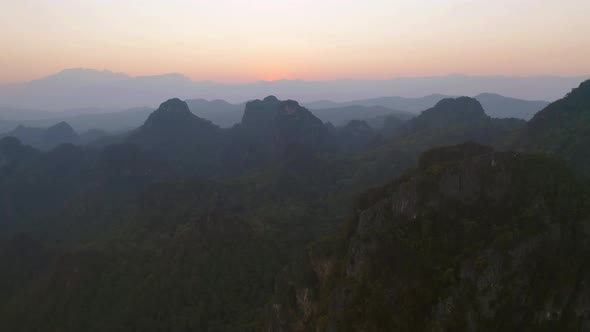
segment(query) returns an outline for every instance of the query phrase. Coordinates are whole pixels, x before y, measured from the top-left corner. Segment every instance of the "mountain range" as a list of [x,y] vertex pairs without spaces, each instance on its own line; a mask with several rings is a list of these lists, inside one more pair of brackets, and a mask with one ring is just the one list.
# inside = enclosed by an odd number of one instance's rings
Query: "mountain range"
[[553,100],[560,97],[585,78],[548,76],[531,77],[477,76],[456,75],[416,78],[399,78],[387,80],[356,80],[310,81],[294,80],[262,81],[250,83],[233,83],[195,82],[180,74],[170,74],[132,77],[126,74],[88,69],[67,69],[58,73],[29,82],[13,83],[4,83],[0,85],[0,105],[15,108],[59,111],[92,107],[110,111],[143,106],[154,107],[164,100],[174,96],[184,99],[197,97],[211,100],[220,99],[234,103],[238,103],[254,99],[259,96],[274,94],[283,98],[297,99],[304,103],[319,100],[355,100],[395,95],[414,98],[435,93],[451,96],[464,95],[475,95],[484,92],[531,100]]
[[[588,145],[590,141],[590,81],[585,81],[560,99],[544,107],[529,120],[492,118],[481,101],[471,97],[444,97],[416,113],[372,113],[368,119],[326,121],[304,103],[271,95],[245,103],[235,125],[222,127],[201,115],[213,109],[220,114],[239,112],[229,103],[166,97],[135,129],[104,136],[87,145],[67,122],[46,129],[20,127],[0,141],[0,329],[10,331],[383,331],[583,331],[589,329],[590,273],[590,211]],[[373,105],[359,105],[360,109],[382,109]]]
[[[107,112],[101,109],[86,109],[70,110],[66,112],[54,112],[7,108],[0,109],[0,132],[7,132],[20,125],[31,127],[48,127],[61,122],[67,122],[76,130],[82,132],[95,129],[111,132],[120,132],[139,127],[152,110],[148,107],[138,107],[124,110]],[[421,98],[384,97],[376,99],[354,101],[345,103],[325,102],[311,103],[307,105],[321,120],[339,126],[346,124],[349,120],[367,120],[376,128],[380,127],[386,117],[393,116],[405,121],[415,116],[420,111],[433,106],[439,101],[447,97],[439,94]],[[529,119],[539,110],[543,108],[546,103],[521,100],[488,94],[481,94],[475,97],[482,103],[486,113],[492,117]],[[222,100],[186,99],[189,107],[193,113],[222,127],[230,127],[240,122],[245,103],[233,104]]]

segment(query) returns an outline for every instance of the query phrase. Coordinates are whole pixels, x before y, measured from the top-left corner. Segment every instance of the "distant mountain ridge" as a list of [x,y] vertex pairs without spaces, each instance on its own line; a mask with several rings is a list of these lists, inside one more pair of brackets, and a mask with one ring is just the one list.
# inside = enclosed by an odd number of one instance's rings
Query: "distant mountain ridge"
[[526,124],[524,120],[511,118],[505,119],[499,119],[493,118],[486,114],[480,102],[473,98],[465,97],[445,98],[438,102],[435,106],[424,111],[419,115],[403,124],[396,130],[390,143],[404,149],[413,149],[417,151],[423,151],[433,147],[461,143],[467,141],[473,141],[478,143],[491,145],[497,143]]
[[153,76],[144,76],[132,77],[125,74],[77,68],[79,69],[67,69],[50,76],[19,85],[19,88],[9,92],[0,91],[0,104],[15,107],[57,111],[75,108],[95,107],[105,109],[122,109],[136,107],[140,105],[153,105],[173,94],[185,98],[191,97],[196,89],[203,84],[193,82],[182,74],[168,74]]
[[[396,96],[388,97],[384,97],[344,102],[322,101],[307,103],[306,106],[312,109],[319,111],[325,109],[351,107],[355,105],[367,107],[383,107],[395,110],[412,113],[418,113],[432,107],[440,101],[446,98],[453,98],[457,97],[439,94],[433,94],[417,98],[408,98]],[[526,100],[507,97],[498,94],[488,93],[481,93],[474,96],[482,105],[488,115],[495,118],[516,118],[528,120],[533,117],[536,112],[543,108],[550,103],[543,101]]]
[[124,109],[144,105],[154,107],[162,100],[175,96],[184,99],[197,97],[207,99],[221,99],[236,103],[254,99],[258,96],[274,94],[284,99],[293,99],[305,102],[322,99],[341,100],[359,100],[390,95],[410,97],[424,96],[435,92],[446,96],[467,95],[476,95],[482,92],[486,92],[533,100],[553,100],[561,96],[587,77],[567,77],[547,76],[523,77],[449,75],[445,76],[410,78],[397,78],[386,80],[349,80],[315,81],[292,80],[266,81],[247,83],[215,83],[207,81],[194,82],[182,74],[169,74],[133,77],[125,74],[79,68],[66,70],[44,78],[22,83],[0,84],[0,105],[16,108],[25,108],[57,111],[67,109],[93,107],[105,109]]
[[106,136],[106,133],[98,130],[89,130],[79,134],[75,131],[69,123],[62,121],[46,128],[32,127],[28,127],[20,125],[11,131],[0,134],[0,138],[7,137],[14,137],[21,141],[24,144],[43,150],[49,150],[54,148],[61,144],[87,144],[99,138]]

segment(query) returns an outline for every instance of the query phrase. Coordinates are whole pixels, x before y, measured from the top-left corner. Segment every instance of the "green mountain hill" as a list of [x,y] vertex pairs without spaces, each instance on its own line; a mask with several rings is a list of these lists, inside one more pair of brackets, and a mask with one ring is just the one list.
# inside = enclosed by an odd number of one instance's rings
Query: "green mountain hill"
[[588,191],[562,162],[542,156],[508,152],[497,152],[488,147],[469,143],[461,145],[430,150],[422,156],[418,167],[384,186],[368,191],[359,198],[355,215],[344,234],[314,243],[278,277],[275,296],[269,311],[268,331],[306,331],[310,330],[359,331],[499,331],[576,331],[590,327],[587,304],[590,298],[588,260],[590,245]]
[[518,139],[517,146],[523,149],[555,154],[567,161],[572,167],[586,175],[590,175],[590,119],[590,80],[582,83],[563,98],[552,103],[535,115],[524,129]]

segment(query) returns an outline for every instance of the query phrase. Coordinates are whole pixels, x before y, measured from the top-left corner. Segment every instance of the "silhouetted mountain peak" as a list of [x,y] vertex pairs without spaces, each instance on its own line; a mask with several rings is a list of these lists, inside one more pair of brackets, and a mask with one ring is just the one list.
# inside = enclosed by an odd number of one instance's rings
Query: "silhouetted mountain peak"
[[455,144],[470,141],[486,144],[495,144],[498,140],[520,128],[526,123],[522,120],[512,119],[494,119],[488,116],[484,111],[481,104],[475,99],[467,97],[461,97],[453,99],[449,98],[441,100],[433,107],[423,112],[418,116],[402,125],[396,132],[394,136],[395,145],[405,148],[411,147],[420,151],[424,151],[432,147],[450,144]]
[[449,114],[474,115],[475,116],[485,116],[485,112],[479,101],[473,98],[467,97],[460,97],[456,98],[446,98],[439,101],[432,109],[437,112],[443,112]]
[[266,97],[262,100],[265,102],[279,102],[278,98],[277,97],[273,95],[270,95]]
[[262,129],[262,128],[269,129],[276,126],[287,118],[297,115],[295,118],[300,121],[307,122],[313,122],[317,124],[322,124],[321,120],[314,116],[310,111],[303,107],[296,100],[290,100],[280,101],[274,96],[269,96],[261,100],[256,100],[247,102],[242,120],[242,125],[255,128]]
[[200,118],[192,113],[188,107],[187,103],[177,98],[173,98],[166,101],[160,105],[156,111],[152,112],[142,127],[144,129],[163,129],[178,130],[182,128],[186,128],[195,129],[195,125],[210,126],[215,126],[208,121]]
[[184,115],[191,114],[190,110],[186,102],[183,101],[177,98],[172,98],[162,103],[156,111],[157,112],[162,113],[164,112],[169,113],[182,114]]
[[[547,126],[551,127],[552,126],[558,125],[558,122],[565,124],[565,122],[580,122],[578,115],[587,113],[590,114],[590,80],[586,80],[574,89],[563,98],[556,101],[550,104],[534,116],[529,125],[529,129],[535,130]],[[577,123],[577,125],[581,125],[581,123]]]
[[588,146],[590,142],[590,79],[581,83],[578,88],[574,89],[563,98],[552,103],[536,114],[528,123],[520,138],[520,145],[525,148],[557,154],[577,170],[587,175],[590,175],[590,150]]
[[259,100],[259,99],[247,102],[245,108],[241,123],[245,126],[262,126],[260,125],[268,126],[274,118],[276,114],[276,109],[279,102],[275,97],[266,97],[263,101]]
[[72,127],[66,122],[62,121],[46,129],[41,138],[42,142],[47,143],[54,144],[69,143],[75,142],[78,136]]
[[578,87],[573,89],[570,93],[567,94],[565,98],[568,99],[573,99],[583,101],[587,103],[590,103],[590,80],[586,80],[581,83]]
[[246,104],[241,123],[235,139],[235,145],[229,150],[236,151],[247,155],[241,159],[257,160],[253,163],[283,158],[287,147],[294,144],[312,151],[317,151],[325,148],[328,143],[330,134],[326,126],[308,110],[300,105],[297,101],[291,100],[280,101],[273,96],[251,101]]
[[66,122],[64,121],[62,121],[52,126],[47,129],[48,132],[68,132],[75,133],[74,129]]
[[181,167],[197,171],[197,167],[207,168],[209,164],[203,161],[213,160],[212,156],[219,147],[222,133],[221,129],[212,123],[193,114],[189,109],[187,103],[177,98],[173,98],[166,101],[160,105],[158,109],[152,112],[144,124],[128,138],[127,142],[135,144],[141,148],[151,152],[159,158],[176,163]]
[[409,122],[411,123],[432,126],[437,126],[445,124],[453,124],[477,122],[484,121],[489,118],[485,113],[483,108],[480,103],[476,99],[468,97],[461,97],[457,98],[446,98],[441,100],[433,107],[424,111],[417,117]]

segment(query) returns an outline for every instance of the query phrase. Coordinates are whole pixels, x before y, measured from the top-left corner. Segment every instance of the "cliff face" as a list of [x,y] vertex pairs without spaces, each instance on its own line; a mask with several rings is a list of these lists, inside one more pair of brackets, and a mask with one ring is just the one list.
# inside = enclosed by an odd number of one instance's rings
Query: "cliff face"
[[586,196],[571,173],[559,162],[545,157],[508,152],[495,152],[489,148],[473,144],[431,150],[422,156],[419,167],[385,186],[366,192],[359,200],[356,213],[345,235],[316,243],[278,279],[275,299],[270,312],[269,331],[359,331],[423,331],[574,330],[590,328],[590,290],[587,269],[589,245]]
[[273,157],[283,154],[286,147],[292,144],[298,144],[313,150],[321,149],[322,145],[326,144],[328,137],[328,132],[321,120],[316,117],[309,111],[305,108],[300,106],[297,102],[292,100],[280,101],[275,96],[270,96],[262,100],[251,101],[246,104],[243,118],[241,124],[242,131],[240,139],[254,142],[268,149],[268,153]]
[[279,101],[275,96],[269,96],[261,100],[253,100],[246,104],[241,123],[233,127],[230,134],[231,138],[229,142],[224,148],[221,156],[223,167],[229,169],[231,174],[239,173],[253,169],[269,163],[279,161],[295,146],[299,149],[304,149],[312,153],[324,151],[332,144],[330,132],[320,119],[316,117],[308,110],[292,100]]

